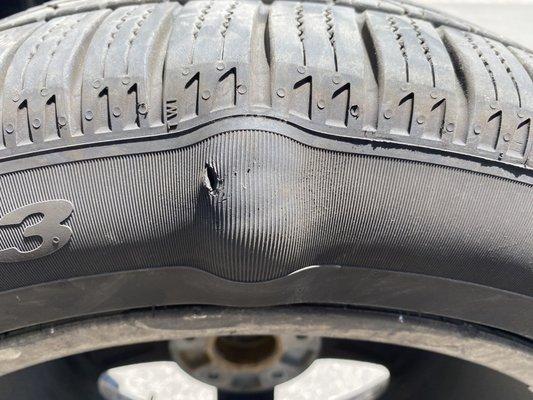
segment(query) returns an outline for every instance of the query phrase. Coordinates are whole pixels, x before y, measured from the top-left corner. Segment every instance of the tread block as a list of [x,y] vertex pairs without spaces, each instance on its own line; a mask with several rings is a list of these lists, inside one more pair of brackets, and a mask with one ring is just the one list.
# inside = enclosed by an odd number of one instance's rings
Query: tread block
[[[0,84],[2,88],[0,91],[0,101],[13,101],[13,99],[6,98],[10,93],[6,93],[5,78],[13,58],[19,47],[32,33],[35,30],[42,25],[40,22],[27,25],[0,32]],[[10,121],[5,122],[3,117],[5,106],[0,107],[0,119],[2,122],[2,131],[0,134],[0,149],[5,148],[6,141],[5,137],[15,134],[15,125]]]
[[466,139],[466,145],[491,158],[513,162],[526,163],[531,147],[529,122],[533,114],[532,101],[533,84],[525,69],[511,52],[502,45],[490,39],[446,27],[443,31],[451,52],[455,55],[458,67],[464,79],[468,96],[468,104],[470,119]]
[[83,130],[85,134],[119,131],[134,131],[141,127],[145,128],[162,125],[161,109],[162,85],[162,75],[164,60],[164,52],[172,21],[172,14],[176,4],[148,4],[120,8],[109,15],[106,21],[95,34],[88,52],[83,75],[82,108],[84,117]]
[[171,131],[180,123],[199,117],[206,117],[233,109],[246,110],[250,109],[249,92],[253,84],[251,49],[254,44],[254,27],[259,17],[259,3],[250,1],[200,1],[186,3],[175,22],[170,35],[165,65],[164,93],[166,114],[165,121]]
[[378,136],[389,138],[402,135],[404,140],[417,143],[438,142],[445,144],[452,142],[452,134],[466,124],[461,118],[460,109],[465,100],[455,73],[452,62],[435,28],[428,23],[408,17],[402,17],[374,12],[366,12],[366,22],[370,36],[376,49],[379,74],[380,96],[380,109],[378,121]]
[[87,42],[107,11],[96,12],[60,17],[40,26],[23,42],[14,56],[7,72],[4,85],[5,95],[3,102],[3,126],[15,126],[15,132],[6,139],[6,146],[11,147],[54,140],[79,134],[79,86],[76,82],[79,76],[78,72]]
[[376,115],[377,95],[377,88],[370,63],[358,24],[357,15],[353,9],[339,6],[288,2],[279,2],[272,5],[269,21],[269,32],[271,55],[273,107],[287,116],[294,115],[317,124],[348,128],[345,135],[353,135],[358,131],[374,129]]
[[162,125],[161,109],[162,87],[162,75],[166,45],[172,22],[172,13],[176,4],[150,4],[120,8],[112,13],[96,33],[91,43],[84,69],[82,107],[84,117],[83,128],[85,134],[108,132],[124,130],[129,131],[136,131],[141,127],[145,128]]

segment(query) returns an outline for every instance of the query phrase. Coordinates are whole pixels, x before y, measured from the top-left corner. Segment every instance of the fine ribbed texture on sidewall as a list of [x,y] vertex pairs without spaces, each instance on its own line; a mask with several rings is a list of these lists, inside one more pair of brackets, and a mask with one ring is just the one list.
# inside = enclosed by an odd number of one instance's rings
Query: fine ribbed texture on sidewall
[[[66,222],[74,231],[70,242],[54,254],[32,261],[0,265],[0,284],[2,290],[48,281],[86,275],[143,268],[185,265],[199,268],[228,279],[246,282],[264,281],[284,276],[303,267],[320,264],[334,264],[412,272],[474,282],[531,295],[533,286],[533,234],[531,188],[524,184],[456,169],[399,160],[340,153],[312,148],[278,134],[261,131],[237,131],[223,133],[186,148],[161,152],[85,161],[24,171],[0,176],[0,216],[25,205],[46,200],[67,199],[74,205],[74,212]],[[37,242],[23,244],[22,226],[1,228],[2,248],[13,246],[29,250]]]

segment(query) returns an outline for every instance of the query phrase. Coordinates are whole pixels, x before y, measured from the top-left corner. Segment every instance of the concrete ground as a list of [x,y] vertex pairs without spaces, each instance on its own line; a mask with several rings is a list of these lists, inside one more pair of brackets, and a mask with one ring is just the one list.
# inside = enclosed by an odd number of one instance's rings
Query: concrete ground
[[533,50],[533,0],[421,0],[417,0],[418,3],[450,14],[471,22],[488,30],[495,33],[508,38],[532,50]]

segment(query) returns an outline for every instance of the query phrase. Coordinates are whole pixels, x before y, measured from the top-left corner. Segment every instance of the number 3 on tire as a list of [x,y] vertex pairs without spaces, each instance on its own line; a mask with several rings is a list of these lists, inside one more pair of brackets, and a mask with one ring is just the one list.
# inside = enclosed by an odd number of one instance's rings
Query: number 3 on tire
[[26,261],[50,255],[60,249],[68,243],[72,235],[72,230],[68,226],[61,224],[73,213],[73,204],[66,200],[52,200],[31,204],[17,209],[7,214],[0,218],[0,228],[7,226],[18,225],[31,215],[42,215],[42,219],[37,224],[29,226],[23,230],[23,237],[40,237],[42,242],[38,247],[29,251],[21,251],[14,247],[8,248],[0,251],[0,263],[5,263]]

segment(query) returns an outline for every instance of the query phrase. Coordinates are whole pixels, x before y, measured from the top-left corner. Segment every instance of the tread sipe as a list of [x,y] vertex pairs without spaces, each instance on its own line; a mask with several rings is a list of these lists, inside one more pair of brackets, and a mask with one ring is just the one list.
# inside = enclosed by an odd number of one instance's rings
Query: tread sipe
[[[533,112],[533,55],[527,50],[505,43],[484,32],[431,11],[397,1],[364,1],[310,2],[276,1],[269,5],[253,0],[169,2],[125,0],[62,0],[35,7],[0,22],[0,65],[1,109],[0,160],[15,160],[36,154],[118,141],[154,138],[168,134],[185,134],[212,121],[238,115],[255,115],[285,121],[304,129],[341,140],[358,140],[378,144],[392,143],[409,150],[431,150],[518,169],[524,173],[533,167],[531,127]],[[19,168],[3,162],[0,172]]]

